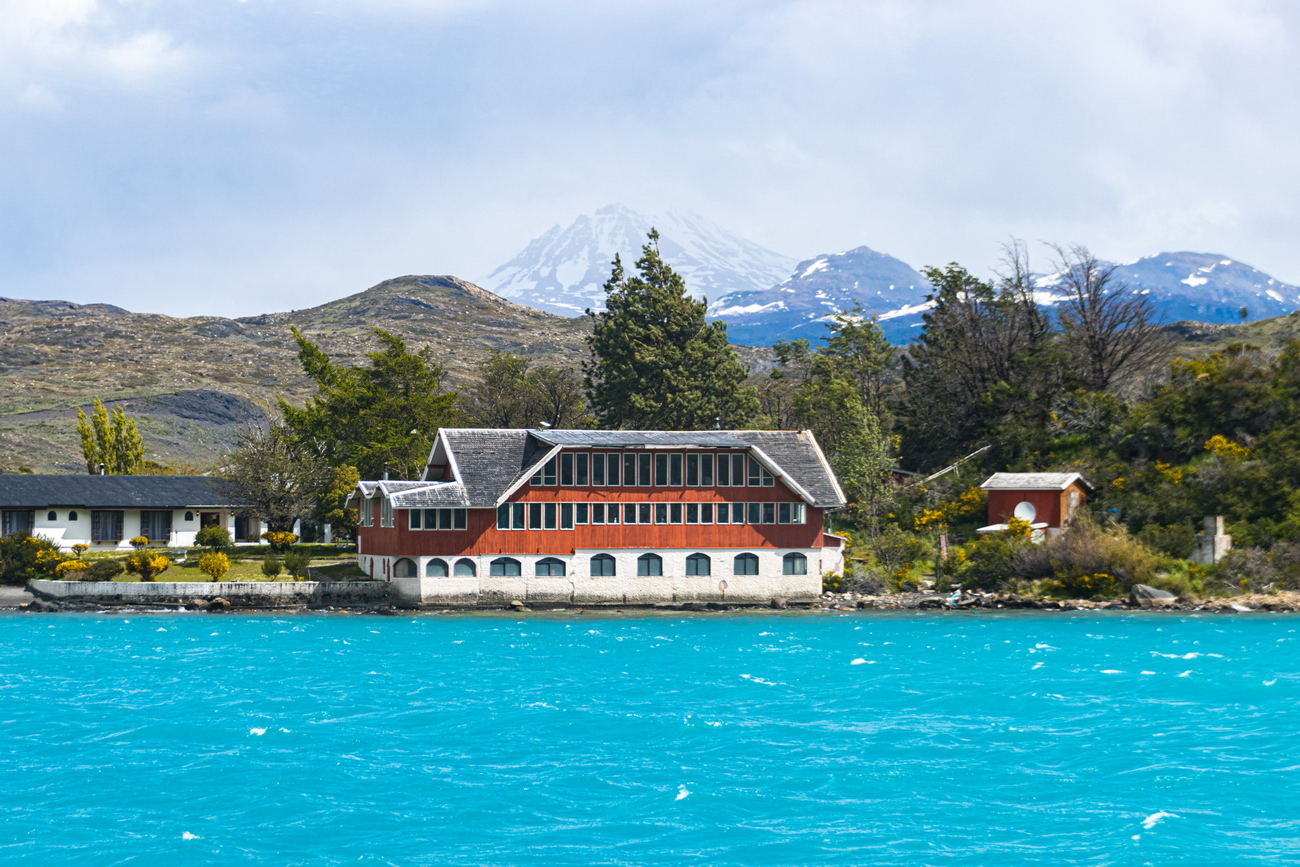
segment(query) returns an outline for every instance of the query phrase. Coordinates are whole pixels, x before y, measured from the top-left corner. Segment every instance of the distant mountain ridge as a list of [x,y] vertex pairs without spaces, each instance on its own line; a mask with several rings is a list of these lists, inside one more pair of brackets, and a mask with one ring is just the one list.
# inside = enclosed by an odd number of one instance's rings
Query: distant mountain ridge
[[894,342],[905,342],[914,336],[913,324],[917,324],[931,286],[920,273],[898,259],[865,246],[801,261],[792,274],[780,283],[761,292],[732,292],[710,305],[708,317],[727,321],[730,340],[751,345],[769,345],[777,339],[818,338],[824,333],[824,327],[834,313],[850,309],[860,303],[866,315],[878,314],[883,329]]
[[764,290],[785,277],[796,261],[738,236],[691,212],[671,211],[659,216],[646,216],[619,204],[604,206],[590,215],[580,215],[568,227],[555,226],[527,244],[521,252],[480,280],[480,285],[516,303],[563,316],[578,316],[588,309],[604,309],[604,284],[609,278],[614,254],[619,254],[626,270],[631,271],[651,228],[659,230],[661,254],[685,280],[691,294],[712,299],[731,292]]
[[[515,302],[569,317],[603,308],[603,289],[614,252],[621,252],[625,267],[631,268],[651,224],[660,229],[663,258],[686,279],[688,290],[709,300],[708,318],[726,321],[732,342],[765,347],[779,339],[820,338],[831,315],[860,303],[865,315],[874,315],[891,341],[904,344],[918,336],[931,287],[917,269],[899,259],[865,246],[795,261],[754,244],[698,216],[671,212],[661,218],[648,218],[620,205],[611,205],[576,219],[567,229],[556,226],[527,245],[521,253],[483,279],[482,284]],[[1300,289],[1224,255],[1175,251],[1116,265],[1115,281],[1150,297],[1165,322],[1192,320],[1213,324],[1233,323],[1251,321],[1287,314],[1300,307]],[[1055,290],[1060,275],[1041,277],[1039,299],[1049,307],[1063,300]]]

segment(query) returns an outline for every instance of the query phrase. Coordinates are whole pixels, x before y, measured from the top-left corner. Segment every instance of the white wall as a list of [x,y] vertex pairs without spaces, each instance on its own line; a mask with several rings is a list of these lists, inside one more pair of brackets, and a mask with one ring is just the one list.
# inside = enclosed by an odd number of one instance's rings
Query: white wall
[[[92,550],[130,550],[129,539],[139,535],[140,523],[140,510],[115,510],[123,512],[123,538],[117,545],[91,542],[92,525],[91,510],[61,508],[36,510],[33,535],[39,535],[58,545],[66,551],[76,544],[90,545]],[[160,547],[192,547],[195,543],[195,537],[200,527],[201,509],[177,509],[172,512],[172,534],[169,540],[153,540]],[[222,510],[220,523],[233,535],[234,515]],[[57,518],[51,522],[48,514],[53,511]],[[75,520],[69,519],[72,514],[77,515]],[[191,520],[185,520],[187,513]]]
[[[546,555],[508,555],[521,562],[521,576],[490,576],[490,562],[501,555],[482,555],[468,558],[476,563],[476,578],[392,578],[393,563],[401,557],[359,556],[359,566],[374,578],[391,580],[399,597],[408,604],[507,604],[511,601],[538,602],[637,604],[698,601],[766,603],[775,598],[809,602],[821,594],[821,575],[826,571],[836,571],[843,566],[838,549],[756,549],[749,552],[759,556],[758,575],[733,575],[733,562],[737,549],[682,549],[660,550],[633,549],[629,550],[581,550],[569,556]],[[616,575],[607,577],[590,576],[590,558],[599,552],[615,556]],[[637,560],[643,553],[656,553],[663,558],[663,576],[637,576]],[[545,577],[535,576],[535,563],[547,556],[555,556],[566,564],[566,576]],[[711,556],[711,576],[686,576],[686,557],[697,552]],[[807,575],[782,575],[784,554],[799,552],[807,557]],[[412,557],[422,577],[430,557]],[[450,569],[461,558],[443,557]]]

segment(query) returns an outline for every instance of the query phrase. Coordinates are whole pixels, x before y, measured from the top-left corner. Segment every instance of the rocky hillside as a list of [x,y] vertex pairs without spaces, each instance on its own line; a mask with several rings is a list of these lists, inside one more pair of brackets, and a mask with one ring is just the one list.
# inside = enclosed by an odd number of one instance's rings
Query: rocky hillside
[[493,348],[572,365],[582,354],[589,321],[554,316],[516,305],[456,277],[412,276],[387,281],[360,293],[310,309],[233,320],[213,317],[178,318],[132,312],[108,305],[0,299],[0,426],[0,470],[26,467],[45,472],[83,471],[75,430],[76,409],[99,397],[139,417],[149,459],[176,466],[208,467],[246,425],[262,423],[280,396],[299,403],[311,393],[312,384],[301,372],[289,326],[296,326],[335,358],[362,364],[364,353],[377,347],[367,336],[375,326],[393,332],[416,347],[432,346],[454,385],[470,381],[477,363]]

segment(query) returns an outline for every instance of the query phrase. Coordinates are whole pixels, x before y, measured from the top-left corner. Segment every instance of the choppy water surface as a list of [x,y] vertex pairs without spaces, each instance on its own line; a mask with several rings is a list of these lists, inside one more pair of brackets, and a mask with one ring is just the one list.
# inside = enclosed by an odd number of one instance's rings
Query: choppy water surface
[[1300,860],[1300,619],[1264,616],[982,615],[554,618],[235,616],[11,616],[0,618],[0,862],[39,864],[449,864],[544,863],[746,864],[1286,863]]

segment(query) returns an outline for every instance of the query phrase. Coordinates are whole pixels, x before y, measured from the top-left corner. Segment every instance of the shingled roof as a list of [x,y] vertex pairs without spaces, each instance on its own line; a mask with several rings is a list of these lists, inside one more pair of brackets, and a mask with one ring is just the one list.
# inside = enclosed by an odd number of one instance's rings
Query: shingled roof
[[368,498],[381,488],[397,508],[459,507],[480,508],[495,507],[501,498],[535,471],[539,462],[556,447],[570,448],[619,449],[708,448],[753,451],[796,490],[806,494],[814,506],[837,509],[845,504],[843,492],[810,431],[621,431],[489,429],[444,429],[431,454],[430,463],[444,452],[456,479],[450,480],[360,482],[359,491]]
[[1000,490],[1052,490],[1063,491],[1077,481],[1090,490],[1094,487],[1078,473],[1010,473],[1004,472],[992,474],[980,487],[985,491]]
[[202,476],[85,475],[56,475],[17,474],[0,476],[0,507],[38,509],[57,507],[73,507],[85,509],[133,509],[230,508],[239,506],[223,489],[218,479]]

